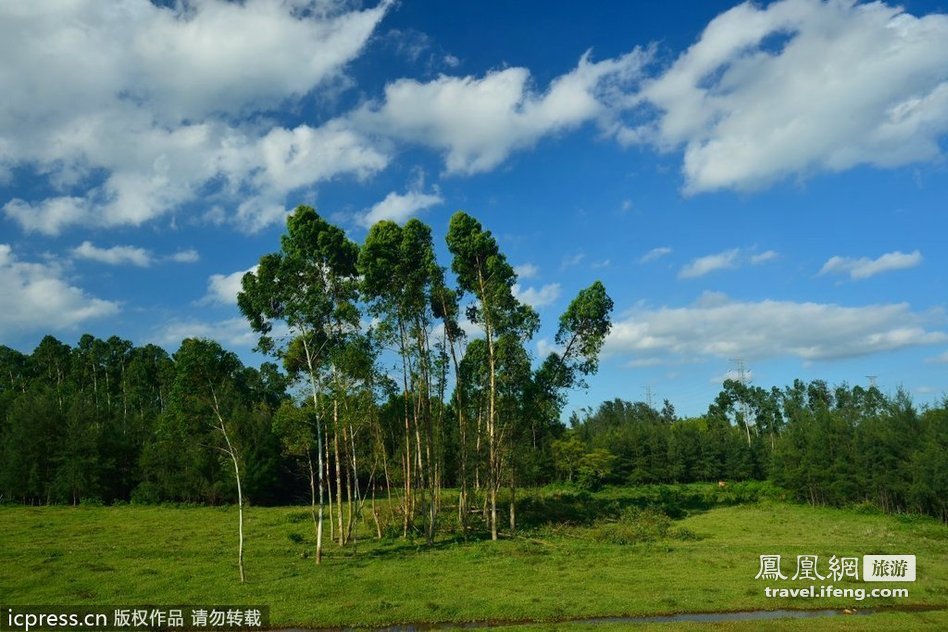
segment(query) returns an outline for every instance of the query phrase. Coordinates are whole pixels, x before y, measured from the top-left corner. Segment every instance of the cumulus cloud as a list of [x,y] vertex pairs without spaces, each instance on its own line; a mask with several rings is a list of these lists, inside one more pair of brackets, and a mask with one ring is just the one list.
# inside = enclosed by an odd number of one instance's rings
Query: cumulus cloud
[[237,305],[237,296],[242,288],[242,279],[247,272],[256,272],[258,266],[254,266],[248,269],[236,271],[230,274],[214,274],[209,277],[207,291],[201,302],[206,304]]
[[752,255],[750,258],[751,265],[757,265],[774,260],[779,257],[779,253],[773,250],[769,250],[762,253]]
[[514,271],[518,278],[525,279],[535,278],[539,273],[539,268],[537,265],[530,263],[525,263],[514,267]]
[[770,250],[760,253],[755,253],[751,250],[737,248],[697,258],[681,268],[679,272],[679,278],[697,278],[718,270],[727,269],[736,269],[748,264],[756,266],[776,259],[779,255],[776,251]]
[[204,338],[217,341],[226,347],[234,347],[253,348],[258,344],[259,335],[252,331],[246,319],[242,318],[233,318],[211,322],[196,320],[175,320],[164,325],[159,329],[153,332],[151,338],[159,344],[173,350],[186,338]]
[[639,259],[639,263],[647,263],[659,259],[672,253],[672,248],[668,247],[656,247],[649,251]]
[[193,249],[184,250],[162,257],[157,257],[149,250],[140,247],[130,246],[114,246],[106,248],[98,247],[88,240],[71,250],[72,256],[76,259],[82,259],[116,266],[129,265],[140,267],[148,267],[157,262],[188,263],[196,263],[199,259],[199,253]]
[[382,220],[389,220],[399,223],[403,223],[419,212],[431,207],[442,203],[443,199],[437,191],[433,193],[424,193],[420,191],[410,191],[404,194],[392,192],[357,218],[358,223],[367,228]]
[[685,191],[691,193],[722,189],[751,190],[791,176],[823,171],[838,172],[861,164],[887,168],[940,157],[939,140],[948,130],[948,15],[938,14],[917,17],[881,2],[864,3],[842,0],[783,0],[763,6],[746,2],[721,14],[709,23],[696,43],[678,57],[671,66],[628,99],[644,113],[659,111],[648,123],[617,128],[616,137],[624,143],[650,143],[667,150],[684,147]]
[[413,79],[402,79],[386,85],[382,102],[368,104],[351,116],[358,126],[386,136],[427,146],[443,152],[447,173],[472,174],[493,169],[515,151],[532,146],[542,137],[575,128],[587,122],[607,117],[611,111],[611,105],[639,76],[648,54],[637,49],[620,57],[593,62],[588,52],[582,56],[576,68],[552,81],[544,92],[538,93],[532,86],[529,69],[514,67],[489,72],[480,77],[470,76],[458,77],[442,75],[432,81],[423,83]]
[[523,287],[519,284],[513,284],[512,289],[515,298],[521,302],[536,308],[544,307],[553,303],[558,299],[561,293],[561,289],[560,284],[555,283],[543,285],[541,288],[529,287]]
[[791,356],[806,360],[827,360],[856,357],[915,346],[942,344],[948,340],[948,333],[937,328],[939,319],[937,315],[914,312],[907,303],[883,304],[852,307],[830,304],[768,300],[756,302],[734,301],[721,294],[711,294],[687,307],[635,308],[616,321],[606,343],[606,353],[633,357],[638,360],[673,361],[677,359],[702,357],[762,359]]
[[718,253],[697,258],[682,268],[679,273],[679,278],[695,278],[700,277],[717,270],[737,268],[740,249],[732,249]]
[[24,262],[17,259],[9,245],[0,243],[0,296],[4,297],[4,307],[0,312],[0,332],[14,332],[70,329],[89,320],[114,315],[120,310],[117,303],[89,296],[85,291],[63,278],[62,270],[56,265]]
[[200,255],[195,249],[188,249],[186,250],[180,251],[168,256],[167,259],[173,262],[180,263],[197,263],[200,259]]
[[874,260],[864,257],[858,259],[836,256],[830,258],[822,267],[820,274],[848,274],[851,279],[865,279],[887,271],[906,269],[918,266],[922,261],[921,251],[916,250],[908,254],[897,251],[884,254]]
[[145,0],[129,0],[119,4],[79,0],[65,4],[4,3],[0,11],[0,52],[6,72],[0,72],[0,178],[18,168],[44,178],[50,193],[37,199],[14,199],[5,204],[2,211],[28,231],[56,234],[73,225],[106,226],[139,225],[204,196],[209,187],[218,191],[231,207],[246,199],[234,214],[234,221],[250,231],[282,218],[286,193],[343,174],[364,175],[384,167],[388,159],[357,133],[337,121],[314,128],[302,124],[290,130],[272,126],[265,114],[334,81],[361,50],[390,5],[388,1],[366,10],[350,10],[345,2],[293,0],[284,2],[204,0],[162,7]]
[[89,241],[85,241],[80,245],[72,250],[73,257],[95,261],[111,265],[124,265],[128,264],[140,267],[147,267],[152,264],[153,258],[150,252],[140,247],[124,246],[115,246],[108,248],[100,248],[95,246]]

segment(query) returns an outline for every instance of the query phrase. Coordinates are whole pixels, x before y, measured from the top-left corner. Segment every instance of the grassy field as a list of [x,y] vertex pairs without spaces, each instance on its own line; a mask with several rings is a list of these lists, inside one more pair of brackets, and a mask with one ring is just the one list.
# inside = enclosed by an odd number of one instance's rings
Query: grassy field
[[[948,607],[948,528],[935,520],[788,504],[774,499],[743,504],[681,507],[666,536],[650,541],[621,544],[614,523],[601,521],[570,526],[534,524],[515,539],[462,541],[445,536],[429,548],[419,541],[363,539],[343,549],[331,544],[321,566],[312,559],[312,524],[302,508],[248,508],[246,519],[246,584],[236,580],[236,508],[108,507],[0,507],[0,604],[269,604],[273,627],[378,626],[404,622],[540,621],[511,629],[548,630],[550,621],[585,617],[749,610],[847,608],[882,610],[908,606]],[[918,581],[909,585],[909,599],[776,599],[764,597],[764,586],[797,587],[808,583],[755,581],[761,554],[782,554],[784,574],[793,574],[797,554],[819,554],[822,568],[830,556],[858,556],[875,553],[913,553],[918,559]],[[767,629],[948,629],[948,609],[923,612],[877,612],[868,616],[766,622]],[[749,630],[764,627],[760,621],[711,624],[653,624],[656,629]],[[591,499],[614,507],[628,496],[621,490],[607,490]],[[571,624],[571,628],[603,630],[626,628],[627,624]],[[557,499],[536,498],[523,506],[536,511]],[[872,588],[873,584],[826,581],[840,586]],[[693,488],[706,495],[710,488]]]

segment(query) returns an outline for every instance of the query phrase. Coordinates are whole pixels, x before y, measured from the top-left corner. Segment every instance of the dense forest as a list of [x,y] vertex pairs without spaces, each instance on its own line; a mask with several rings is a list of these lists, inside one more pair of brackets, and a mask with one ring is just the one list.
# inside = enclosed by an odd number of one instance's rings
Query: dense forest
[[[578,293],[559,320],[554,353],[538,361],[526,346],[539,327],[538,314],[514,297],[515,274],[493,238],[475,219],[459,211],[451,220],[447,236],[451,274],[436,261],[430,228],[418,220],[376,223],[360,247],[307,206],[291,214],[278,251],[266,255],[243,280],[238,306],[260,338],[258,349],[274,359],[254,369],[213,341],[188,339],[171,356],[160,347],[83,335],[73,347],[47,335],[30,355],[0,346],[0,500],[27,504],[159,502],[310,504],[320,544],[327,515],[334,539],[345,545],[355,523],[366,516],[378,534],[420,535],[430,540],[447,521],[457,529],[482,528],[496,538],[501,521],[516,529],[517,488],[559,482],[590,489],[609,484],[768,479],[812,504],[872,503],[887,511],[927,513],[948,521],[948,403],[919,411],[903,392],[888,397],[877,389],[800,382],[768,390],[729,379],[702,417],[681,419],[667,400],[661,408],[616,399],[562,421],[566,394],[596,372],[599,352],[610,327],[611,300],[599,281]],[[465,319],[480,333],[465,334]],[[393,511],[376,511],[383,498]]]

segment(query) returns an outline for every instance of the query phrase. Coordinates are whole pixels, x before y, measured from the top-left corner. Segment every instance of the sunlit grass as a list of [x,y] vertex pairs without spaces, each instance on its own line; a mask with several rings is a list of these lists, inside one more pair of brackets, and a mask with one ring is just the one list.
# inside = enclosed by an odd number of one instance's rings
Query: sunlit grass
[[[687,529],[696,538],[668,538],[631,544],[613,544],[599,538],[596,523],[561,528],[537,527],[498,542],[442,536],[430,548],[421,540],[374,540],[368,516],[357,543],[342,549],[328,541],[323,565],[314,564],[313,529],[306,508],[249,508],[246,513],[246,584],[239,584],[236,561],[236,510],[232,507],[0,507],[0,602],[7,604],[263,604],[271,607],[271,622],[278,626],[368,626],[402,622],[498,620],[553,620],[566,618],[734,610],[854,607],[862,609],[912,605],[948,606],[948,529],[937,521],[766,501],[696,511],[673,523],[673,529]],[[875,553],[914,553],[918,561],[918,581],[909,585],[910,598],[855,601],[851,599],[767,599],[762,592],[766,583],[756,579],[760,554],[782,554],[786,573],[800,553],[819,555],[823,565],[830,555],[857,556]],[[877,614],[847,619],[766,622],[781,629],[860,629],[944,627],[943,612]],[[701,629],[758,629],[750,624],[701,625]],[[843,587],[868,585],[827,581]],[[609,624],[597,624],[595,630],[609,630]]]

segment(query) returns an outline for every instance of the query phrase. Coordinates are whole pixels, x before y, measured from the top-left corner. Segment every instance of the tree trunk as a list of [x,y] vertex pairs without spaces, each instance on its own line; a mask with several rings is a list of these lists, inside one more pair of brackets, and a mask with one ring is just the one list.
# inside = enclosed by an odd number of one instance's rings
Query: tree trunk
[[211,387],[211,391],[214,403],[214,409],[219,422],[219,427],[223,435],[227,447],[226,452],[230,457],[233,463],[238,494],[238,502],[239,518],[238,527],[239,537],[238,560],[240,579],[241,583],[245,582],[244,563],[244,540],[243,517],[242,487],[239,466],[236,452],[227,432],[225,423],[221,413],[219,403],[213,387]]
[[[332,478],[330,469],[331,463],[329,447],[329,438],[327,435],[324,443],[325,461],[325,481],[327,492],[329,532],[329,540],[334,542],[335,536],[333,501],[333,491],[331,482]],[[336,498],[337,504],[339,499]]]
[[319,480],[319,495],[317,533],[316,563],[320,565],[322,557],[324,483],[323,442],[322,426],[319,416],[320,409],[316,384],[316,377],[313,358],[306,340],[306,330],[302,329],[302,339],[308,367],[314,408],[317,413],[317,445]]
[[490,492],[491,511],[490,526],[492,540],[497,540],[497,509],[496,505],[497,493],[500,484],[499,459],[499,451],[496,439],[496,363],[494,343],[494,333],[490,315],[490,307],[486,299],[487,294],[485,280],[480,268],[477,275],[481,291],[480,295],[488,354],[489,390],[489,406],[487,430],[488,436]]
[[[354,429],[351,423],[348,426],[350,443],[353,487],[353,498],[359,509],[355,512],[355,518],[361,520],[363,503],[359,483]],[[357,539],[357,531],[353,526],[353,515],[350,509],[350,515],[349,536],[354,543]],[[371,485],[374,479],[375,471],[374,466],[368,483]]]
[[510,484],[510,499],[509,520],[511,535],[516,534],[516,490],[515,475],[513,463],[511,463]]
[[322,557],[322,548],[324,517],[323,519],[324,493],[323,462],[322,450],[323,438],[321,422],[317,419],[317,443],[319,478],[319,495],[318,516],[317,539],[317,548],[316,563],[320,565]]
[[404,464],[404,491],[403,507],[404,511],[403,522],[403,537],[407,538],[411,515],[413,509],[411,480],[412,476],[411,453],[410,406],[408,383],[408,367],[406,336],[403,323],[399,320],[400,341],[403,371],[404,407],[405,441]]
[[[321,539],[321,523],[317,512],[316,489],[316,474],[314,468],[311,454],[307,452],[307,460],[309,479],[309,483],[311,494],[311,513],[313,521],[315,534],[318,544]],[[317,553],[316,557],[318,563],[321,552],[317,543]]]

